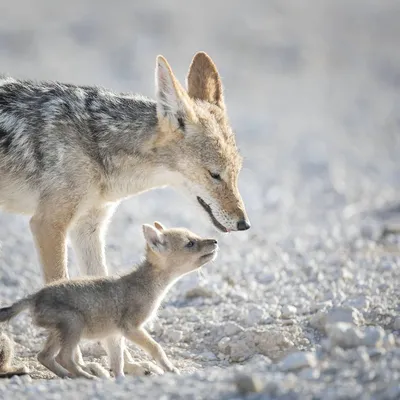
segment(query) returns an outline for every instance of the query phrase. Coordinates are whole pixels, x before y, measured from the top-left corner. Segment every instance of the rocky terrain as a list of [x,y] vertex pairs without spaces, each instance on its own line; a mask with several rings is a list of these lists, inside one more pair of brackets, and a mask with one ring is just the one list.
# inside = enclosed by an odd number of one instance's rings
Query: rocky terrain
[[[43,340],[43,332],[31,327],[28,315],[20,315],[8,329],[16,342],[17,364],[28,363],[32,376],[0,381],[0,399],[122,399],[126,398],[189,399],[283,398],[288,399],[400,399],[400,236],[395,232],[400,226],[400,53],[397,45],[400,35],[400,4],[397,0],[373,1],[351,0],[301,1],[214,1],[184,2],[78,1],[61,2],[20,0],[2,8],[0,27],[0,69],[14,76],[98,85],[153,96],[155,55],[164,54],[182,82],[193,54],[203,49],[213,57],[223,78],[229,112],[245,162],[239,183],[253,227],[249,232],[221,236],[215,232],[201,213],[181,195],[168,189],[147,193],[122,203],[112,221],[107,238],[107,258],[112,273],[125,272],[141,257],[144,243],[140,231],[140,224],[157,220],[168,226],[185,226],[198,233],[218,236],[221,247],[218,259],[197,275],[184,277],[172,290],[150,330],[183,374],[126,378],[120,381],[57,380],[34,360]],[[5,305],[43,285],[28,225],[28,217],[0,214],[0,304]],[[97,345],[84,344],[85,355],[106,365],[105,355]],[[136,360],[148,359],[142,352],[131,347]],[[71,275],[78,275],[71,250]]]

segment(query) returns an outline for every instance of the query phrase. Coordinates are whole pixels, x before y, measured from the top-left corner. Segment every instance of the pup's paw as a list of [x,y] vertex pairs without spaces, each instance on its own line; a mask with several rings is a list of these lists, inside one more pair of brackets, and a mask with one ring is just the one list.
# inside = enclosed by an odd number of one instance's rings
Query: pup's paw
[[155,375],[161,375],[164,373],[163,370],[154,364],[150,362],[139,362],[141,363],[129,362],[130,363],[125,362],[124,368],[124,372],[127,374],[136,376]]
[[179,369],[175,368],[177,367],[172,367],[169,372],[171,372],[175,374],[180,375],[180,373]]
[[85,366],[84,370],[90,374],[95,376],[96,377],[101,378],[105,378],[110,379],[110,374],[104,367],[97,363],[93,362],[91,363],[87,363]]

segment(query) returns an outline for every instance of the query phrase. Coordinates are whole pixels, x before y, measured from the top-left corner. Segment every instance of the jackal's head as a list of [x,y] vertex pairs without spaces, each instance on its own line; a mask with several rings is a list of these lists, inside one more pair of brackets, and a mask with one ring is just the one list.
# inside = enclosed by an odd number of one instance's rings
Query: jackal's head
[[224,232],[250,229],[250,225],[241,196],[238,190],[238,177],[242,163],[228,119],[225,106],[221,79],[214,63],[206,53],[200,52],[195,55],[190,66],[187,78],[187,91],[183,88],[175,77],[170,66],[164,57],[158,55],[156,70],[158,131],[156,147],[165,164],[174,176],[172,184],[184,190],[208,216],[216,228]]

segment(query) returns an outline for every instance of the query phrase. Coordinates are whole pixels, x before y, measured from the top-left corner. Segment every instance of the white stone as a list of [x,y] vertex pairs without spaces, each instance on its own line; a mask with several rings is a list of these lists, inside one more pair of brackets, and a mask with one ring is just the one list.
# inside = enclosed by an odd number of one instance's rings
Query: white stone
[[320,377],[320,372],[318,369],[310,368],[306,368],[302,369],[299,375],[302,379],[309,380],[318,380]]
[[259,306],[253,305],[251,305],[248,309],[246,316],[244,320],[248,326],[253,326],[259,323],[262,318],[263,320],[263,318],[265,314],[264,310]]
[[262,391],[264,387],[264,386],[261,380],[257,377],[252,375],[242,374],[238,375],[235,379],[236,386],[239,392],[243,394],[248,393],[258,393]]
[[183,336],[183,332],[179,330],[172,329],[168,329],[165,333],[170,342],[179,342],[182,340]]
[[315,353],[307,352],[296,352],[290,354],[283,359],[280,365],[283,371],[292,371],[303,368],[308,367],[314,368],[317,364],[317,361]]
[[350,323],[356,325],[362,324],[364,318],[360,312],[356,309],[351,307],[337,307],[332,309],[327,313],[326,320],[326,324],[333,324],[339,322]]
[[368,297],[364,296],[360,296],[360,297],[350,299],[345,302],[346,305],[350,307],[353,307],[358,310],[365,310],[369,309],[370,303],[370,301]]
[[372,347],[382,347],[383,343],[383,340],[385,336],[385,332],[382,327],[376,326],[378,327],[369,326],[364,330],[364,334],[363,343],[365,346]]
[[232,336],[244,330],[245,329],[235,322],[231,321],[226,322],[223,327],[224,335],[227,336]]
[[296,315],[297,311],[297,308],[294,306],[290,305],[286,305],[282,307],[282,317],[286,319],[289,319]]
[[351,348],[356,347],[363,344],[364,335],[360,330],[349,323],[343,322],[339,322],[335,324],[327,324],[326,328],[329,339],[332,346],[338,346],[344,348]]
[[231,339],[228,337],[223,337],[218,343],[218,349],[224,354],[228,354],[230,353]]

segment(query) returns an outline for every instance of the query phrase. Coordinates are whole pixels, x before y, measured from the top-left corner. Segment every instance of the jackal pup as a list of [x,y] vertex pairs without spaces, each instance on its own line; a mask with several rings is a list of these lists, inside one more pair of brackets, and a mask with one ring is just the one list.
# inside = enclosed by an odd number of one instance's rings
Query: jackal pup
[[[38,355],[38,360],[45,366],[60,377],[78,377],[95,378],[85,366],[77,363],[76,351],[81,338],[100,339],[110,336],[121,335],[135,343],[152,356],[160,367],[166,371],[178,373],[160,345],[151,338],[144,328],[147,321],[153,316],[170,287],[180,278],[214,259],[218,249],[217,241],[213,239],[203,239],[188,230],[180,228],[166,229],[157,221],[154,226],[143,224],[143,232],[147,243],[145,260],[132,272],[121,277],[86,278],[60,281],[45,287],[36,293],[0,310],[0,322],[9,320],[25,309],[29,308],[35,324],[46,329],[49,334],[44,348]],[[111,359],[111,366],[116,376],[123,376],[123,351]]]

